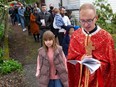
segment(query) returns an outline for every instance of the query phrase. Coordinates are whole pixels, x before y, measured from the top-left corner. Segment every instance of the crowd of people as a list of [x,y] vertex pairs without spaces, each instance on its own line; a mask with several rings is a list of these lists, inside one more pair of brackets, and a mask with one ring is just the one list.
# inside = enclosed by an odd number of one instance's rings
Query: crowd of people
[[40,6],[37,2],[35,3],[33,5],[29,5],[25,6],[22,4],[17,6],[17,5],[12,6],[9,10],[10,18],[11,16],[11,21],[12,25],[19,24],[17,25],[21,25],[22,29],[23,32],[24,30],[24,33],[27,29],[28,30],[28,34],[31,35],[33,35],[34,39],[36,42],[40,42],[42,47],[42,37],[44,32],[48,30],[52,31],[54,34],[56,38],[58,44],[59,43],[61,46],[66,46],[64,45],[63,45],[63,41],[65,34],[70,30],[67,28],[72,27],[74,30],[79,28],[78,26],[78,28],[72,24],[71,25],[70,17],[66,15],[66,11],[65,7],[61,6],[60,8],[56,8],[51,4],[50,3],[49,10],[47,10],[47,7],[45,3],[42,3]]
[[[81,27],[77,30],[74,25],[71,24],[70,19],[66,14],[66,10],[65,7],[55,8],[54,6],[50,5],[50,10],[48,11],[45,3],[42,3],[40,8],[39,9],[37,3],[35,3],[33,7],[29,6],[25,8],[22,4],[20,7],[13,7],[9,12],[11,16],[12,24],[14,25],[16,20],[19,24],[21,24],[23,31],[26,31],[26,28],[28,28],[28,33],[33,35],[35,41],[41,42],[41,46],[38,51],[36,76],[38,79],[39,86],[37,87],[115,87],[116,77],[116,67],[115,69],[116,61],[116,56],[114,47],[114,43],[111,35],[106,31],[96,24],[96,22],[98,18],[94,5],[90,4],[91,3],[86,3],[81,6],[79,10],[79,19]],[[90,58],[98,60],[100,64],[100,66],[95,72],[91,74],[89,70],[86,66],[79,63],[75,64],[76,65],[73,64],[76,61],[80,61],[87,58]],[[73,63],[68,62],[72,60],[73,60]]]

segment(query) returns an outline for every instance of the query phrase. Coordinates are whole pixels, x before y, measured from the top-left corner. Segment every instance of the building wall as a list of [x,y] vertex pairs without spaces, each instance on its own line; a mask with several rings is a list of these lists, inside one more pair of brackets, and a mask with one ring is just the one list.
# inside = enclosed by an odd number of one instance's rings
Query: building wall
[[92,3],[96,0],[80,0],[80,6],[85,3]]
[[53,6],[57,8],[59,7],[60,0],[45,0],[45,2],[47,6],[47,10],[49,10],[49,5],[51,4],[55,5]]
[[[59,8],[59,4],[61,3],[61,0],[45,0],[45,2],[47,6],[48,10],[49,9],[49,5],[52,4],[55,6],[53,7]],[[68,4],[68,0],[62,0],[62,6],[67,6]],[[76,1],[77,0],[75,0],[75,1]]]
[[67,2],[68,5],[67,5],[69,9],[79,9],[80,5],[80,0],[68,0],[68,4]]
[[[88,3],[92,3],[96,0],[62,0],[63,6],[66,6],[68,8],[73,8],[71,9],[78,8],[82,5],[82,4],[87,2]],[[59,7],[59,4],[61,0],[45,0],[46,5],[47,3],[48,10],[49,8],[49,4],[53,3],[52,4],[56,7]],[[116,13],[116,1],[114,0],[108,0],[108,4],[109,2],[112,8],[114,13]]]
[[[62,0],[62,2],[63,6],[67,6],[68,4],[68,0]],[[61,0],[59,0],[59,1],[60,1]]]

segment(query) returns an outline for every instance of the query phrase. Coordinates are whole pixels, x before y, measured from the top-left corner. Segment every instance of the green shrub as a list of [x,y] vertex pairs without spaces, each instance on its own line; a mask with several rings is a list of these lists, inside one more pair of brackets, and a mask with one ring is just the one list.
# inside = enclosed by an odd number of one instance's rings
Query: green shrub
[[14,71],[19,71],[17,72],[22,71],[22,67],[21,63],[20,63],[17,61],[12,59],[10,60],[4,60],[2,64],[0,64],[0,74],[6,74],[10,73]]
[[0,40],[3,38],[4,34],[4,25],[2,24],[0,24]]
[[3,63],[3,50],[4,49],[0,48],[0,64]]

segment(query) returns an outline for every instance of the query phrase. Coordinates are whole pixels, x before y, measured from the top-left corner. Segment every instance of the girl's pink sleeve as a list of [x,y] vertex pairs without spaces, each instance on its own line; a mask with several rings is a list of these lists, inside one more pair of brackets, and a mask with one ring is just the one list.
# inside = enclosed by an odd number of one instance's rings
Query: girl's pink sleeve
[[36,73],[36,77],[38,77],[40,72],[40,64],[39,60],[39,56],[38,54],[37,60],[37,64]]

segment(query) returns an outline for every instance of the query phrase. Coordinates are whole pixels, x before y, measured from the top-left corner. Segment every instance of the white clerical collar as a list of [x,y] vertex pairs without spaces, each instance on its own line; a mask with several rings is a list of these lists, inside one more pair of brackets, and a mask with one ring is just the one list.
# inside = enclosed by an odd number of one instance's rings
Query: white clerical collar
[[90,34],[89,34],[86,32],[85,31],[82,27],[82,31],[87,37],[89,35],[90,36],[94,35],[102,29],[97,25],[97,30]]

